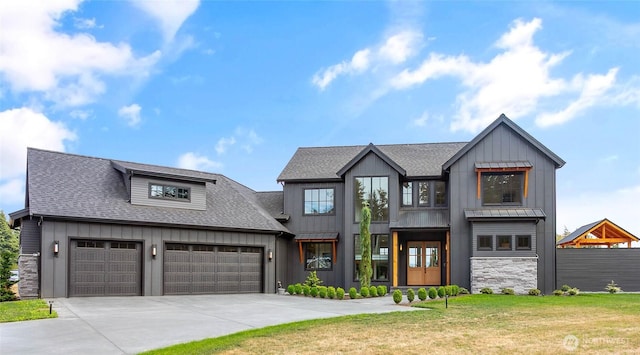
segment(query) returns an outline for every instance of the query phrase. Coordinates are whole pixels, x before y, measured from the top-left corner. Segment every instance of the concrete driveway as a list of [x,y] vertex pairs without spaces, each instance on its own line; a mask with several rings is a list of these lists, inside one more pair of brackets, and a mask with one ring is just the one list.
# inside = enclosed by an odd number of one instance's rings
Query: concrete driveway
[[416,308],[395,305],[390,296],[357,300],[346,300],[342,301],[293,296],[266,294],[173,296],[74,298],[54,299],[53,309],[59,313],[60,318],[0,324],[0,354],[131,354],[175,344],[233,333],[243,330],[296,321],[365,313],[381,313],[397,311],[412,311]]

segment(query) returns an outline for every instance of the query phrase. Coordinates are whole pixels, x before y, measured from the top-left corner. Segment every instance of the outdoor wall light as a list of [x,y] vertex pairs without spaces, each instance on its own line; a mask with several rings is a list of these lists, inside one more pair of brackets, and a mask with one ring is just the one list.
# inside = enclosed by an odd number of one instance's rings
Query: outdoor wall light
[[272,261],[273,257],[273,252],[270,248],[268,251],[268,260],[271,261]]
[[55,256],[58,256],[59,250],[59,241],[57,240],[55,240],[53,246],[53,251]]
[[399,250],[402,251],[403,251],[403,246],[401,243],[399,246]]
[[153,244],[151,248],[151,254],[153,258],[155,258],[157,254],[157,245],[155,244]]

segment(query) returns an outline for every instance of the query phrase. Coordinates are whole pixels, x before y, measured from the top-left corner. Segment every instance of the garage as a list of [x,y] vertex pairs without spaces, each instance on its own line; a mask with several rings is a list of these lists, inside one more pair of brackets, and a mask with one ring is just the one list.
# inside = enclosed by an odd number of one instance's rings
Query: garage
[[197,244],[166,243],[164,250],[164,295],[240,293],[258,293],[263,292],[262,276],[263,272],[263,248],[236,246],[224,246]]
[[70,269],[69,296],[132,296],[141,295],[141,272],[142,248],[141,243],[125,241],[79,240],[71,240],[70,261]]

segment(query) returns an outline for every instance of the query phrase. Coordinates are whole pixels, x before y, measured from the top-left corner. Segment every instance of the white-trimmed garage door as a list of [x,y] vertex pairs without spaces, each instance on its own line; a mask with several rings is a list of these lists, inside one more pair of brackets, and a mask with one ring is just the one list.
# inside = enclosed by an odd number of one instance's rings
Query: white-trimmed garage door
[[164,295],[191,294],[242,293],[262,293],[262,277],[263,249],[256,247],[224,246],[189,244],[166,243],[164,253]]
[[134,296],[141,295],[141,243],[133,242],[86,240],[71,240],[69,296]]

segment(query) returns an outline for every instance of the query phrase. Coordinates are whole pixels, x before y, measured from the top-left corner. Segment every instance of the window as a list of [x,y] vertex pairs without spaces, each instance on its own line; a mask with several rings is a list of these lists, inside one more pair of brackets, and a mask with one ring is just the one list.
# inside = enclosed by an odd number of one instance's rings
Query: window
[[426,181],[424,182],[419,182],[419,206],[430,206],[430,182]]
[[111,249],[136,249],[136,243],[132,242],[111,242]]
[[516,238],[516,249],[519,250],[530,250],[532,249],[531,242],[531,236],[529,235],[517,235]]
[[365,201],[369,203],[369,207],[371,211],[371,222],[381,222],[388,221],[389,208],[388,203],[388,177],[360,177],[355,179],[354,188],[354,205],[355,221],[358,223],[361,219],[362,206]]
[[77,247],[80,248],[99,248],[103,249],[105,247],[104,242],[100,241],[77,241]]
[[306,250],[305,255],[305,270],[331,270],[332,266],[332,243],[305,243]]
[[182,187],[170,185],[166,185],[154,183],[149,183],[149,197],[159,199],[166,199],[190,202],[190,188],[186,187]]
[[446,206],[447,204],[447,198],[446,183],[443,181],[436,181],[435,184],[435,206],[439,207]]
[[[385,234],[371,234],[371,256],[372,272],[373,270],[371,281],[389,281],[389,237]],[[356,281],[359,280],[359,270],[360,260],[362,259],[362,255],[360,239],[360,235],[354,235],[354,249],[355,253],[354,258],[354,277]]]
[[192,247],[192,251],[197,252],[213,252],[215,251],[215,247],[212,245],[193,245]]
[[404,182],[402,186],[402,205],[405,206],[412,206],[413,204],[413,195],[412,182]]
[[493,236],[489,235],[478,235],[477,238],[477,250],[482,251],[492,251],[493,249]]
[[506,173],[482,173],[482,201],[483,205],[522,205],[523,191],[523,173],[520,172]]
[[334,214],[334,189],[304,189],[304,215]]
[[497,237],[496,235],[497,243],[497,250],[512,250],[512,248],[511,244],[512,240],[511,236],[502,235],[498,235]]

